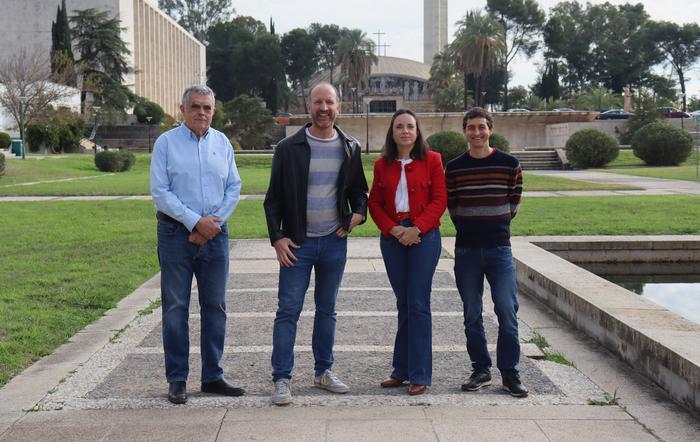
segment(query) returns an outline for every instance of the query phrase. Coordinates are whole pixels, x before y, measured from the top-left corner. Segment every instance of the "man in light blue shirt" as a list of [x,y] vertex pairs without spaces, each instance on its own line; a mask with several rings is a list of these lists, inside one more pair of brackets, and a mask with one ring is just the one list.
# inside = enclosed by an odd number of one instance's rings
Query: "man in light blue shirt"
[[214,93],[207,86],[192,86],[185,91],[180,109],[185,119],[184,124],[161,135],[156,141],[151,162],[150,183],[152,197],[158,212],[158,255],[161,269],[162,329],[165,358],[166,379],[169,384],[168,400],[179,405],[187,401],[186,382],[189,372],[189,332],[188,323],[192,278],[196,276],[201,319],[201,357],[202,361],[201,392],[233,396],[245,394],[243,389],[225,380],[220,362],[223,353],[226,323],[225,299],[229,265],[228,229],[226,222],[240,199],[241,180],[236,167],[232,146],[224,134],[210,127],[214,109]]

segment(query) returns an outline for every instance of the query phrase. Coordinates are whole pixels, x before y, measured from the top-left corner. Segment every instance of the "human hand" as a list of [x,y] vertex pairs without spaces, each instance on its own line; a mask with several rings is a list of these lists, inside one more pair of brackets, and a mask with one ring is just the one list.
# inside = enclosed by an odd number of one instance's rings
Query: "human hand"
[[212,217],[209,216],[200,218],[195,226],[196,231],[200,233],[207,241],[212,239],[221,232],[221,227],[216,223],[224,221],[223,219],[218,217]]
[[209,241],[201,234],[197,231],[195,230],[189,235],[188,240],[190,242],[201,246],[205,244],[205,243]]
[[296,256],[292,252],[290,247],[295,248],[299,248],[300,246],[294,243],[290,238],[284,237],[274,242],[273,246],[274,246],[279,264],[283,267],[292,267],[297,260]]
[[358,225],[364,220],[364,216],[360,214],[354,213],[353,214],[349,225],[349,229],[346,231],[342,226],[336,231],[336,235],[340,237],[345,237]]
[[421,241],[417,228],[413,226],[404,228],[404,232],[400,238],[397,238],[401,244],[405,246],[409,246],[420,243]]

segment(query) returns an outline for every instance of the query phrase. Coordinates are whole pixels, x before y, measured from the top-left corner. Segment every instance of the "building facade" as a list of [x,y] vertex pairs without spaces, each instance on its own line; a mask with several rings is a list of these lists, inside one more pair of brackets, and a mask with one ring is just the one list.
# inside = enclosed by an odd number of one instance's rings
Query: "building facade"
[[[109,12],[110,16],[119,18],[123,28],[122,37],[131,52],[127,61],[133,72],[125,77],[125,83],[134,93],[157,103],[169,114],[177,118],[178,108],[183,90],[193,84],[202,84],[206,82],[206,47],[154,5],[146,0],[65,0],[69,17],[76,10],[92,8]],[[4,32],[3,42],[0,46],[0,61],[23,51],[29,53],[38,52],[44,56],[48,65],[51,46],[51,27],[61,0],[0,0],[0,27]]]

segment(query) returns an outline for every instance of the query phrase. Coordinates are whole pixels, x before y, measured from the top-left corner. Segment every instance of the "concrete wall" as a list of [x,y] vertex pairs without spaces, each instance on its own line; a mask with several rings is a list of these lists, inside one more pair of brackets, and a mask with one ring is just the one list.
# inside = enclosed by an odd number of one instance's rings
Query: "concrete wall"
[[[109,11],[110,15],[119,17],[123,28],[122,37],[131,51],[128,61],[134,72],[126,76],[124,83],[136,93],[160,104],[168,114],[177,117],[179,103],[182,93],[188,85],[206,82],[206,50],[204,46],[167,16],[145,0],[66,0],[69,17],[74,10],[92,8]],[[0,17],[0,27],[3,31],[3,41],[0,47],[0,61],[24,50],[31,53],[37,51],[44,56],[48,65],[51,45],[51,25],[54,20],[60,0],[2,0],[2,13]]]
[[648,300],[591,273],[559,256],[563,256],[588,262],[614,262],[643,261],[686,262],[696,266],[700,255],[700,236],[677,236],[673,237],[602,237],[513,238],[513,247],[519,291],[543,302],[567,320],[646,375],[665,390],[675,400],[695,412],[700,411],[700,325],[685,319]]
[[[558,148],[563,147],[570,136],[577,131],[586,128],[593,128],[601,130],[619,138],[619,134],[625,130],[627,122],[623,120],[603,121],[595,120],[596,112],[573,112],[569,113],[551,112],[532,112],[528,113],[493,113],[495,131],[505,136],[510,142],[511,150],[520,150],[545,147]],[[365,114],[340,114],[337,123],[343,130],[355,137],[365,146],[368,139],[370,151],[381,151],[392,114],[369,114],[369,125]],[[419,113],[418,117],[422,132],[426,138],[435,132],[446,130],[461,132],[463,113]],[[295,115],[290,120],[291,125],[287,127],[287,135],[294,133],[304,122],[309,121],[307,115]],[[687,118],[684,122],[684,129],[694,135],[695,125]],[[681,119],[667,119],[666,122],[681,127]]]

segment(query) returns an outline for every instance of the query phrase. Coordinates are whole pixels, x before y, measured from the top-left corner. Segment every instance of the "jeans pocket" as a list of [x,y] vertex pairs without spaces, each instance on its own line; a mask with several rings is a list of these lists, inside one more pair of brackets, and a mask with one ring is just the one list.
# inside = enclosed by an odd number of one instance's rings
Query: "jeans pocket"
[[177,231],[179,227],[178,225],[170,222],[164,221],[158,221],[157,226],[157,231],[158,235],[169,236],[174,236]]

